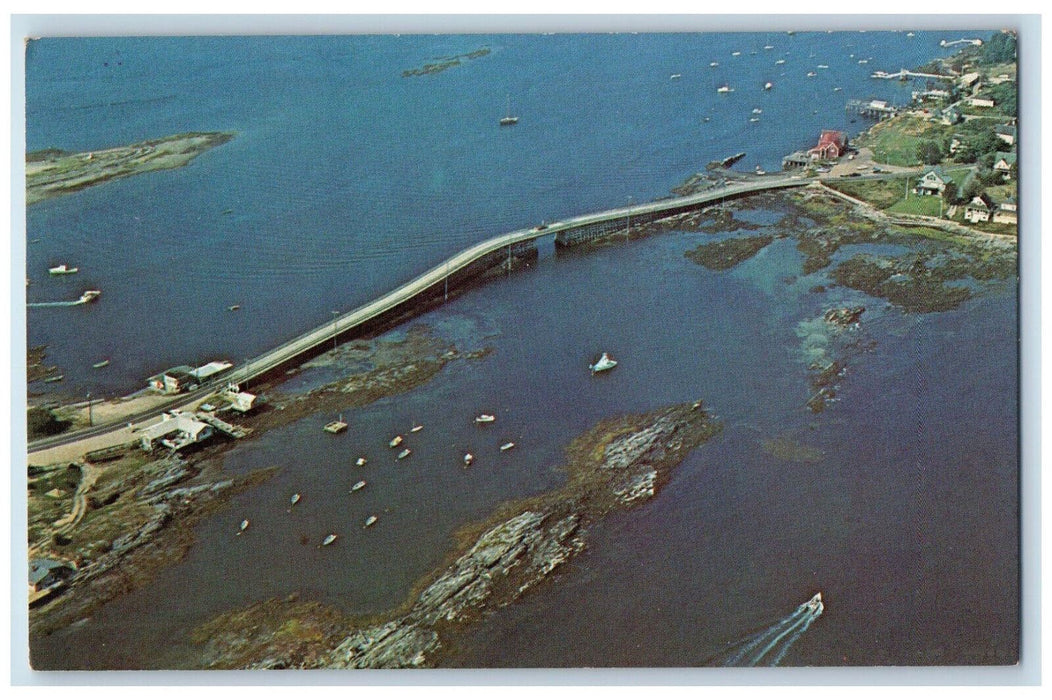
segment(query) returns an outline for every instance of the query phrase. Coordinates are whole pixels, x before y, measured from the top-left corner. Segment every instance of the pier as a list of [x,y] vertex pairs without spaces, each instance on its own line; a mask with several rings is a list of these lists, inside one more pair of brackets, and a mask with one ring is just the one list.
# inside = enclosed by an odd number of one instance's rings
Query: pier
[[174,407],[189,404],[214,392],[222,384],[235,383],[245,386],[262,377],[290,367],[334,347],[339,341],[373,332],[405,319],[422,308],[441,303],[449,298],[450,290],[470,284],[491,270],[511,269],[517,261],[536,258],[538,239],[552,237],[558,249],[580,244],[645,223],[752,194],[808,185],[811,180],[796,176],[777,175],[757,177],[708,189],[703,192],[571,217],[564,220],[503,234],[470,246],[393,290],[247,361],[224,375],[221,381],[210,382],[195,391],[174,396],[170,400],[138,415],[124,418],[120,423],[109,424],[38,440],[28,446],[32,453],[85,438],[98,436],[123,428],[126,422],[150,418]]
[[941,80],[954,80],[954,76],[936,74],[913,72],[904,68],[899,71],[894,73],[888,73],[884,71],[877,71],[871,74],[870,78],[881,79],[894,79],[905,80],[909,78],[925,78]]

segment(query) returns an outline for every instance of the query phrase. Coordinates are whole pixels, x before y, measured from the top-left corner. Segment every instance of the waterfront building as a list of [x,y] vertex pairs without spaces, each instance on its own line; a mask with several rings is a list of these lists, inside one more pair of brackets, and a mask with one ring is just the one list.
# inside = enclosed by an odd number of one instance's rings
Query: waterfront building
[[847,146],[847,138],[845,132],[834,130],[823,130],[819,138],[818,144],[810,149],[808,153],[813,159],[820,160],[835,160],[845,153]]
[[1016,225],[1018,222],[1017,203],[1015,197],[1010,197],[998,205],[992,216],[993,223],[999,223]]
[[984,108],[992,108],[995,106],[995,102],[992,98],[976,97],[970,97],[967,101],[970,106]]
[[161,421],[145,428],[140,433],[140,445],[144,451],[149,452],[153,450],[156,445],[160,444],[174,451],[190,445],[202,442],[213,435],[213,427],[199,420],[191,414],[179,413],[163,413]]

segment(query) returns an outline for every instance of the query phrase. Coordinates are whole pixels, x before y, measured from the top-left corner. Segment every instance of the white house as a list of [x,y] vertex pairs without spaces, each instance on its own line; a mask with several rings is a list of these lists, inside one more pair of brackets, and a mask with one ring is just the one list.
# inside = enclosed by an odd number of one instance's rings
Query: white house
[[966,207],[964,218],[971,223],[976,223],[989,221],[993,210],[992,202],[986,194],[981,194],[972,198]]
[[981,97],[971,97],[967,99],[969,106],[985,108],[992,108],[996,105],[993,99]]
[[175,451],[187,446],[201,442],[212,436],[213,430],[211,426],[197,419],[191,414],[171,412],[162,414],[161,421],[145,428],[140,431],[140,445],[144,451],[150,452],[158,443]]
[[924,174],[920,179],[914,189],[915,193],[919,195],[942,195],[948,184],[952,183],[952,178],[945,174],[940,166],[936,166]]
[[1010,180],[1013,168],[1017,165],[1017,154],[1013,152],[997,152],[995,155],[995,160],[992,167],[993,170],[1000,173],[1005,180]]

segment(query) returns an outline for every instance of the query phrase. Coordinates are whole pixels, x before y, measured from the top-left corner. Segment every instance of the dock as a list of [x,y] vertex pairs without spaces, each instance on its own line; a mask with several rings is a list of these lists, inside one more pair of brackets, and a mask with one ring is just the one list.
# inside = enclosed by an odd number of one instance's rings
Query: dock
[[195,413],[196,419],[211,426],[217,430],[235,439],[240,439],[245,437],[250,434],[251,430],[246,428],[229,423],[209,413]]

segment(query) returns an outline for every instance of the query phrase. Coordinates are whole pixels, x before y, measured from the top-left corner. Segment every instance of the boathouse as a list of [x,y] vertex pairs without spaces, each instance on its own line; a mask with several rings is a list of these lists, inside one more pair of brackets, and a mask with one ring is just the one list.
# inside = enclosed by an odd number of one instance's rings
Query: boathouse
[[184,390],[192,390],[197,388],[198,380],[192,375],[193,369],[185,364],[166,370],[147,379],[149,388],[165,394],[176,394]]
[[819,138],[818,144],[810,149],[808,153],[813,159],[820,160],[835,160],[842,156],[846,150],[847,146],[847,138],[844,132],[835,130],[823,130]]

